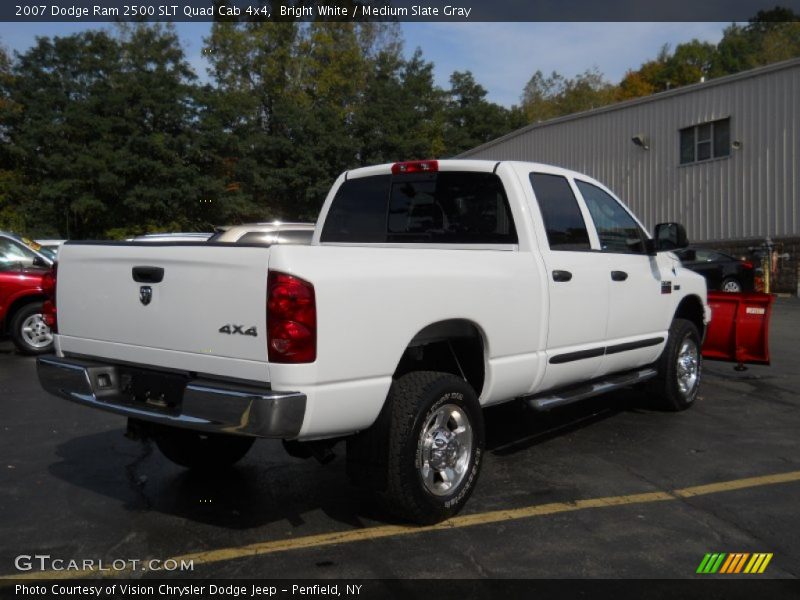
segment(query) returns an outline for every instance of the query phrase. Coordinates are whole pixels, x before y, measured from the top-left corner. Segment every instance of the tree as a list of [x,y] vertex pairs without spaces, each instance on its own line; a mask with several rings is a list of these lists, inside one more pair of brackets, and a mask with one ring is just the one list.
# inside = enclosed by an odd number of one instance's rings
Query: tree
[[498,137],[508,131],[508,111],[503,107],[486,100],[487,90],[475,81],[473,74],[469,71],[461,72],[455,71],[450,78],[450,88],[446,107],[444,137],[446,152],[452,156]]
[[587,70],[570,80],[555,72],[546,78],[540,70],[533,75],[525,87],[522,98],[522,109],[529,120],[535,122],[603,106],[614,101],[616,97],[616,89],[606,81],[596,68]]
[[192,225],[186,217],[188,207],[197,201],[193,186],[195,171],[187,159],[191,145],[192,75],[172,29],[156,26],[138,25],[122,31],[117,39],[104,32],[91,31],[66,37],[39,38],[36,45],[16,60],[8,98],[19,108],[7,120],[10,163],[18,177],[8,192],[12,202],[25,208],[25,230],[31,235],[58,235],[72,237],[120,236],[153,228],[170,228]]
[[12,62],[4,46],[0,43],[0,229],[20,230],[24,225],[18,205],[12,201],[10,193],[13,188],[18,185],[17,175],[13,167],[10,143],[10,136],[9,121],[17,108],[10,99],[11,90],[13,83]]
[[537,70],[533,75],[524,88],[521,101],[523,111],[530,122],[538,122],[553,118],[559,115],[556,98],[562,93],[564,85],[564,78],[554,70],[549,77],[545,77],[541,70]]

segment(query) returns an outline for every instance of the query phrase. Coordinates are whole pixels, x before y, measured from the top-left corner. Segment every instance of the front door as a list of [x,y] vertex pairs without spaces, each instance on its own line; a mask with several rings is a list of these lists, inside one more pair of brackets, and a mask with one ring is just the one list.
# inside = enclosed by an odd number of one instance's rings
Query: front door
[[644,231],[628,211],[611,194],[591,183],[576,178],[575,183],[589,212],[599,240],[601,253],[597,256],[598,268],[609,283],[606,357],[602,369],[603,374],[634,368],[654,362],[665,345],[671,314],[672,272],[660,266],[658,257],[646,254]]

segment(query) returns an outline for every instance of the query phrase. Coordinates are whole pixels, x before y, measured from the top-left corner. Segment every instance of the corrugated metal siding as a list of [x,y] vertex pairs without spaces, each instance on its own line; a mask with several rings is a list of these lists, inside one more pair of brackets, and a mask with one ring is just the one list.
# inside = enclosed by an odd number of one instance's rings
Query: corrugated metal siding
[[[752,76],[733,76],[729,82],[714,82],[692,87],[690,91],[625,105],[616,110],[603,110],[536,126],[465,153],[463,157],[499,160],[527,160],[564,166],[597,178],[617,193],[650,228],[657,222],[676,220],[685,224],[691,239],[699,241],[796,236],[800,235],[798,176],[800,168],[800,61],[791,61],[784,67],[752,71]],[[731,156],[688,165],[679,165],[679,129],[727,117],[731,119],[731,141],[741,142],[741,149],[731,149]],[[643,133],[649,140],[650,151],[633,145],[630,138]]]

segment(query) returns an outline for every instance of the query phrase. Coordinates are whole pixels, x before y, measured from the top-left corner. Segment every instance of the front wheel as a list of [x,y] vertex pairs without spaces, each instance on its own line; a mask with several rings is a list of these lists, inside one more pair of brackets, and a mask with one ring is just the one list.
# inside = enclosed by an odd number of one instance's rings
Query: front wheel
[[190,430],[160,426],[154,432],[154,440],[160,451],[170,460],[178,465],[192,469],[219,469],[231,466],[245,456],[254,442],[254,438],[241,436],[198,432]]
[[692,406],[696,398],[701,378],[702,362],[700,336],[696,326],[690,321],[676,317],[671,325],[666,346],[657,364],[658,375],[646,386],[656,407],[670,411],[682,411]]
[[42,312],[43,306],[42,302],[31,302],[18,310],[12,319],[10,325],[10,333],[12,340],[19,352],[29,355],[37,355],[52,351],[53,345],[53,336],[51,330],[44,322]]
[[412,372],[395,381],[389,395],[387,409],[392,413],[389,426],[386,487],[381,497],[389,510],[401,517],[422,524],[436,523],[457,514],[465,504],[476,484],[482,461],[484,446],[484,435],[482,411],[473,388],[462,379],[450,374],[435,372]]
[[734,293],[740,293],[743,291],[743,287],[741,283],[735,278],[730,277],[725,279],[722,283],[721,288],[723,292]]

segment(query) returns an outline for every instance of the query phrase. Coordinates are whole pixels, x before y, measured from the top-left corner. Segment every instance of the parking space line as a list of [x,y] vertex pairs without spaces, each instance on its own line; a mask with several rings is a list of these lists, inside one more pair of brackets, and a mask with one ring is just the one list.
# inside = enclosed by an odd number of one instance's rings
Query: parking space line
[[[173,556],[165,560],[184,561],[193,561],[194,565],[202,565],[290,551],[354,543],[369,540],[420,534],[433,531],[443,531],[589,509],[633,505],[678,500],[738,490],[800,481],[800,471],[782,473],[727,481],[678,489],[668,492],[654,492],[579,500],[571,502],[560,502],[457,516],[441,523],[429,526],[397,525],[388,525],[284,539]],[[109,573],[91,570],[87,571],[51,571],[0,576],[0,581],[7,580],[58,578],[69,579],[96,576],[105,576]]]

